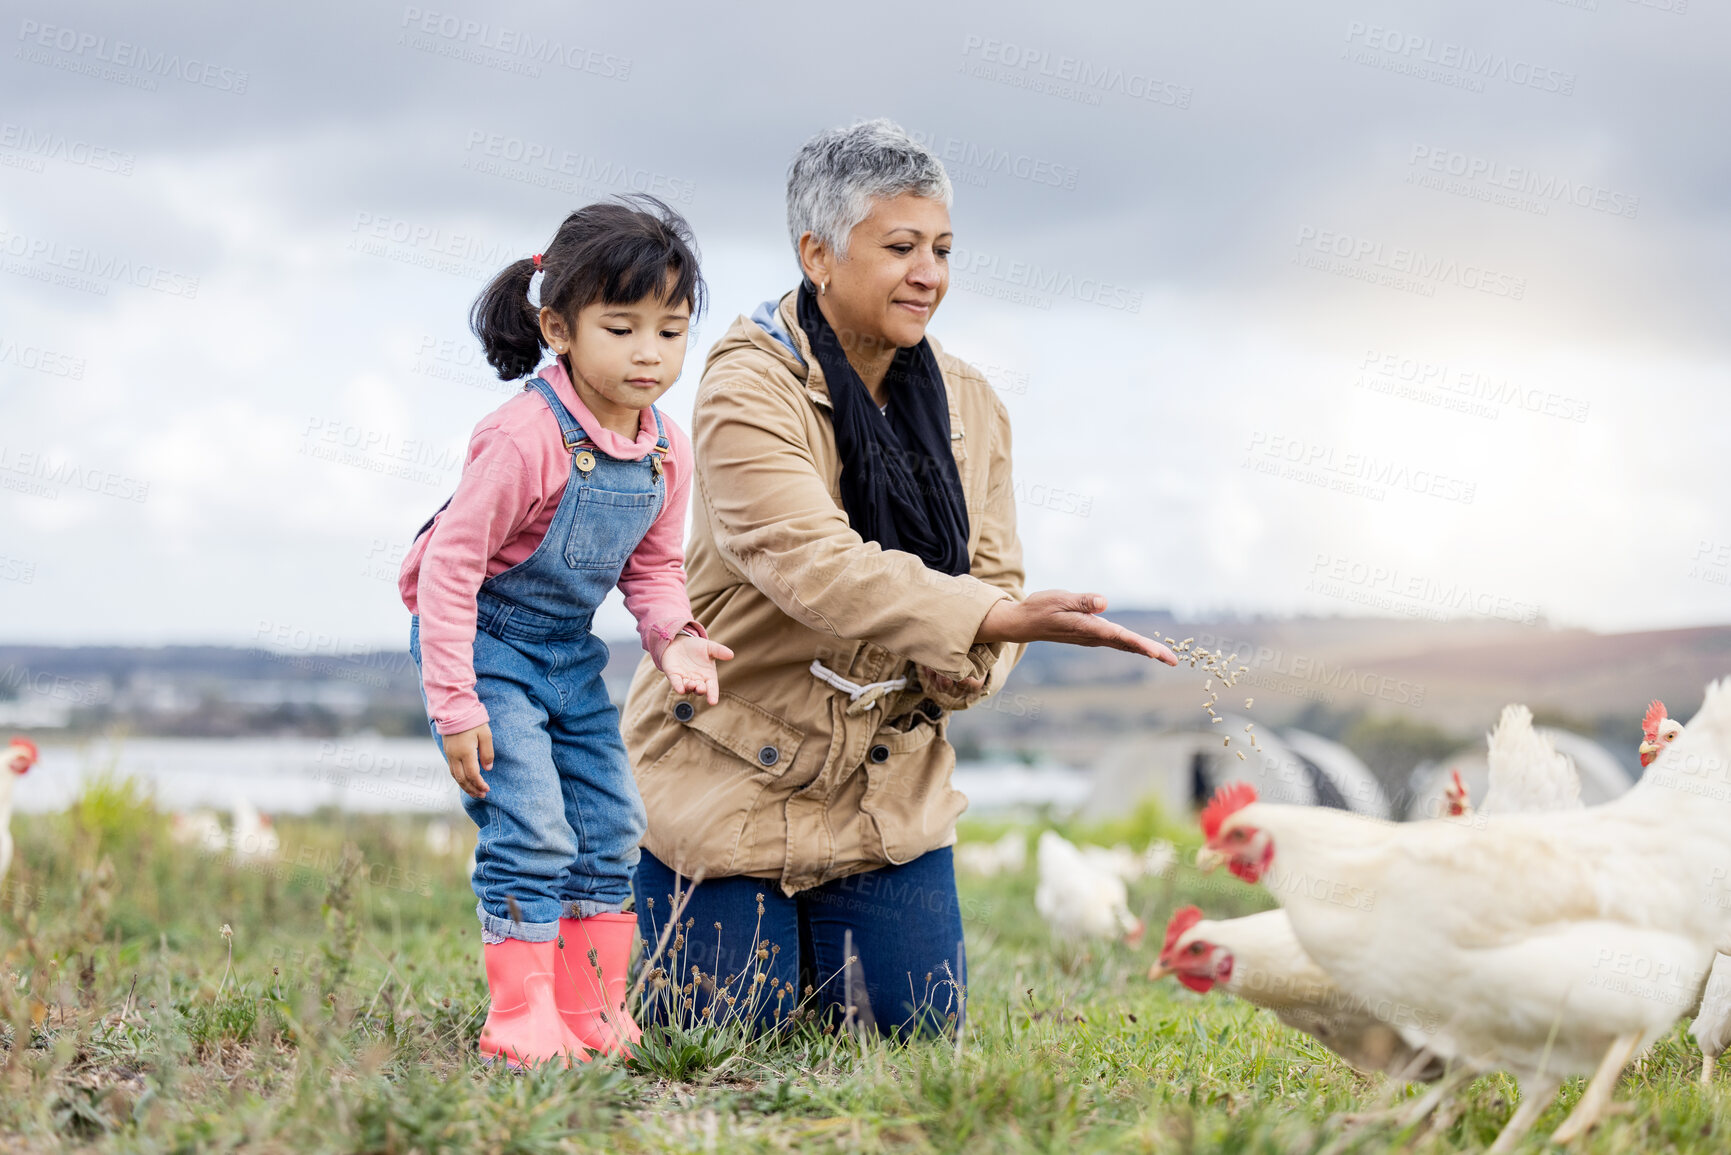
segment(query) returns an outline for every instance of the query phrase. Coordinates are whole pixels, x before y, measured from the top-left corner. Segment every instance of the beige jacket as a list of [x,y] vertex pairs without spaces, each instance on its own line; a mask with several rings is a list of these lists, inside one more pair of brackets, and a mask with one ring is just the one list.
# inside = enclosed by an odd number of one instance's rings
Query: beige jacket
[[[840,470],[825,383],[796,319],[792,293],[751,320],[741,316],[710,353],[691,422],[697,474],[687,562],[692,609],[711,637],[733,648],[737,656],[721,665],[721,704],[675,693],[647,658],[638,667],[625,707],[623,732],[648,814],[647,851],[687,876],[749,875],[778,880],[788,895],[845,875],[910,860],[954,841],[956,820],[968,803],[949,783],[956,756],[945,736],[949,712],[998,689],[1020,655],[1022,646],[972,644],[980,623],[996,601],[1022,595],[1023,572],[1012,488],[1010,427],[1004,407],[980,372],[933,346],[949,397],[952,444],[969,513],[971,574],[951,576],[926,568],[915,555],[866,542],[851,528],[838,496]],[[952,676],[984,677],[985,689],[963,700],[921,690],[915,663]],[[814,661],[856,686],[909,678],[903,690],[870,690],[854,698],[813,675]]]

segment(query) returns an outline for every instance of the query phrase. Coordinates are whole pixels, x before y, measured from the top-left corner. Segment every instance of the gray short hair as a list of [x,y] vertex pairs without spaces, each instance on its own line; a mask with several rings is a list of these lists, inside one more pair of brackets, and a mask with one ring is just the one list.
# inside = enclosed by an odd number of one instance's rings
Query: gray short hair
[[952,204],[952,185],[939,159],[898,125],[885,118],[861,121],[847,128],[826,130],[808,139],[789,165],[787,187],[787,225],[797,255],[801,236],[809,231],[840,257],[846,257],[849,234],[871,212],[871,201],[910,193]]

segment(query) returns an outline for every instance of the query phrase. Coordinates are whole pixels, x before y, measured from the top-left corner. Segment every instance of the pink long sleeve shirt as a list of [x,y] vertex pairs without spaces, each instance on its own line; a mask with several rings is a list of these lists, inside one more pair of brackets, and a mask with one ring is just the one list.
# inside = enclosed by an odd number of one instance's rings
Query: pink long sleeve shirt
[[[471,438],[463,471],[450,504],[409,550],[400,573],[399,590],[405,606],[419,617],[423,680],[430,713],[441,735],[460,732],[488,722],[487,712],[475,693],[473,646],[477,625],[476,595],[483,581],[528,558],[545,536],[569,478],[571,463],[557,420],[538,394],[525,390],[478,423]],[[618,584],[637,623],[644,648],[659,668],[667,643],[682,629],[704,637],[702,627],[693,620],[685,582],[683,535],[693,456],[687,434],[663,414],[669,449],[664,458],[667,497],[652,526],[624,566]],[[658,436],[653,412],[644,409],[634,442],[602,426],[578,396],[558,362],[540,371],[601,453],[620,460],[638,460],[655,447]]]

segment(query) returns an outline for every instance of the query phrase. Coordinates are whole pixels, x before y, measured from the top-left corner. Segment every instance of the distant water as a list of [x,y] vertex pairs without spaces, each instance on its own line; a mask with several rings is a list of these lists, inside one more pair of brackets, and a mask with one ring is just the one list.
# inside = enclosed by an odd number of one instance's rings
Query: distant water
[[[327,805],[354,812],[460,812],[460,793],[434,743],[423,739],[355,737],[342,739],[160,739],[96,740],[80,745],[43,745],[41,763],[16,783],[15,808],[22,813],[64,810],[86,779],[109,771],[152,785],[159,808],[182,811],[204,806],[224,811],[243,799],[264,813],[302,814]],[[1079,806],[1088,793],[1089,775],[1060,767],[1030,767],[1017,763],[963,762],[954,773],[953,784],[970,798],[970,813],[1046,805],[1065,811]]]

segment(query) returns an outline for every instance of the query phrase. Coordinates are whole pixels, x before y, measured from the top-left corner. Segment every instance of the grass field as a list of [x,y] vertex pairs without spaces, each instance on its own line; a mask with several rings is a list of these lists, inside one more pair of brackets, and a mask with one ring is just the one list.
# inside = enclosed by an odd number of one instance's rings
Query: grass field
[[[531,1075],[483,1069],[473,1051],[486,1004],[463,847],[441,857],[427,849],[423,820],[329,816],[281,821],[279,859],[258,865],[172,843],[165,820],[123,782],[94,789],[68,814],[15,819],[19,854],[0,897],[0,1151],[654,1152],[659,1151],[1351,1152],[1476,1150],[1488,1144],[1511,1110],[1512,1081],[1488,1076],[1469,1086],[1457,1120],[1435,1133],[1343,1128],[1332,1116],[1383,1104],[1388,1085],[1356,1075],[1311,1041],[1242,1003],[1145,981],[1159,930],[1173,906],[1195,900],[1213,915],[1249,912],[1260,893],[1180,867],[1175,877],[1135,887],[1132,900],[1152,927],[1145,949],[1055,943],[1032,908],[1033,874],[963,884],[972,981],[961,1041],[896,1045],[808,1028],[772,1044],[715,1028],[678,1033],[630,1064],[610,1060]],[[1680,1026],[1620,1088],[1637,1111],[1608,1121],[1580,1146],[1590,1152],[1722,1152],[1731,1141],[1731,1094],[1695,1085],[1696,1054]],[[1070,833],[1140,843],[1157,831],[1146,813],[1117,827]],[[1574,1080],[1523,1149],[1538,1150],[1582,1089]]]

